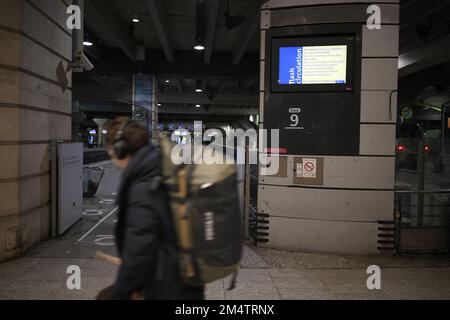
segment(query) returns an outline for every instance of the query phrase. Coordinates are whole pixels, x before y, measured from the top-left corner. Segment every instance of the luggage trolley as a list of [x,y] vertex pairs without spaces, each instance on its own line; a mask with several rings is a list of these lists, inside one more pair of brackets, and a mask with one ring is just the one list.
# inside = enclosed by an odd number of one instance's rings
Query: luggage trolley
[[97,191],[103,177],[105,171],[102,167],[90,166],[84,166],[83,169],[83,196],[86,197],[94,197]]

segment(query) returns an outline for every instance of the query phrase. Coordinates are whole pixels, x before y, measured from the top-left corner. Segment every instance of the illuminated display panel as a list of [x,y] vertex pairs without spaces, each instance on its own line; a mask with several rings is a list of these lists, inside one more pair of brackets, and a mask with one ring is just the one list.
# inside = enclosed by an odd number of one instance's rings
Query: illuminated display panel
[[348,49],[346,45],[332,45],[328,46],[315,46],[293,47],[279,47],[279,76],[278,83],[282,85],[324,84],[347,84],[347,51]]
[[277,38],[272,39],[271,78],[271,92],[327,92],[340,91],[351,92],[354,90],[355,46],[355,40],[354,36],[337,36],[333,37]]

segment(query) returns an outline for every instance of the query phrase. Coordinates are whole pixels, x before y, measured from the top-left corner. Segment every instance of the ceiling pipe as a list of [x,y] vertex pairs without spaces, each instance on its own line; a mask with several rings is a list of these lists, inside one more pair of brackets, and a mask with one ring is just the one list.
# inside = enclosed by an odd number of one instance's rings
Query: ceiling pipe
[[206,5],[205,0],[197,0],[196,3],[196,43],[194,48],[197,50],[204,50],[205,48],[205,42],[206,20]]

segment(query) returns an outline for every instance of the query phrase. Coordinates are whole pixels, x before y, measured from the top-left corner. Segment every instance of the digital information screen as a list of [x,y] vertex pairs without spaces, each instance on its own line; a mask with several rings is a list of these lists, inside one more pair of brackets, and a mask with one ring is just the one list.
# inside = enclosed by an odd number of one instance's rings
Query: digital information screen
[[295,85],[318,84],[347,84],[347,53],[348,49],[347,45],[328,45],[326,46],[281,47],[279,49],[279,78],[278,83],[281,85]]

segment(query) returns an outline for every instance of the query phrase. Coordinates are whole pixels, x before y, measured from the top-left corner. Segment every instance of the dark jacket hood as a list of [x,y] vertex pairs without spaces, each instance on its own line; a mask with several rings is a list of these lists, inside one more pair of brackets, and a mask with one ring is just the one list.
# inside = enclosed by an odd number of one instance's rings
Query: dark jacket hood
[[132,157],[128,166],[124,169],[122,179],[122,183],[125,184],[129,181],[139,182],[142,181],[148,181],[155,177],[159,176],[161,173],[161,163],[160,154],[157,148],[154,145],[150,144],[140,149],[133,157]]

